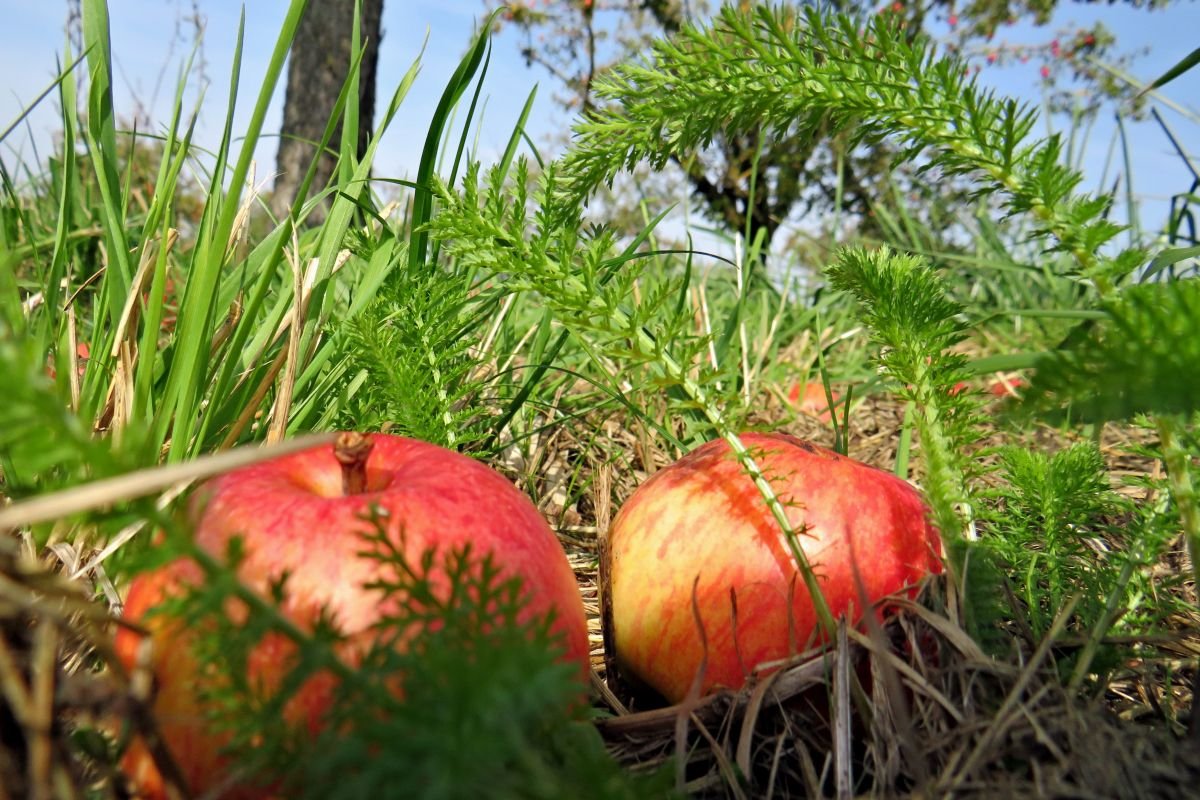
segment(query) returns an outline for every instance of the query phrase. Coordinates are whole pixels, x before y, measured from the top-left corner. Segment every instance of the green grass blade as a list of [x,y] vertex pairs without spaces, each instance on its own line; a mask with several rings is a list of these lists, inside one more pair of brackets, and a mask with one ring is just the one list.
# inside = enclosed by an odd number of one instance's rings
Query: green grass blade
[[494,18],[498,9],[481,28],[476,40],[463,57],[444,90],[430,124],[418,169],[417,184],[411,216],[411,231],[408,255],[409,269],[416,270],[422,268],[427,259],[429,238],[425,226],[433,215],[433,195],[431,181],[435,171],[439,144],[451,113],[478,70],[486,51]]
[[1160,76],[1147,87],[1140,94],[1159,88],[1170,82],[1194,68],[1200,63],[1200,48],[1197,48]]
[[[109,259],[100,291],[101,308],[106,310],[109,323],[115,327],[133,272],[129,254],[124,207],[119,203],[122,196],[112,91],[111,47],[107,3],[102,0],[84,0],[82,6],[84,39],[89,67],[88,115],[85,130],[89,153],[103,200],[103,219]],[[106,335],[100,341],[105,345],[98,354],[103,367],[108,368],[102,353],[110,343]]]
[[[38,94],[4,130],[0,132],[0,142],[4,141],[14,130],[18,128],[39,104],[56,89],[67,76],[72,74],[75,68],[87,58],[87,50],[84,53],[76,57],[65,69],[61,69],[57,77]],[[67,50],[68,56],[71,51]]]
[[537,95],[537,86],[535,85],[528,95],[508,143],[499,162],[499,168],[503,173],[507,174],[520,142],[525,135],[526,126]]

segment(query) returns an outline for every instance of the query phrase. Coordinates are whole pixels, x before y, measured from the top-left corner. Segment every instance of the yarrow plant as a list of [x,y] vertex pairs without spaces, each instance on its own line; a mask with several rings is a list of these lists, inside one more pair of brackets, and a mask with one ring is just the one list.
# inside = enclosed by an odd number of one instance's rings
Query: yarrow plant
[[[520,279],[521,286],[549,297],[562,323],[598,346],[620,344],[613,357],[627,358],[630,342],[637,360],[657,362],[665,379],[682,388],[688,402],[702,408],[714,432],[735,439],[721,406],[689,377],[687,360],[675,356],[630,303],[619,272],[608,290],[595,279],[610,243],[602,233],[588,239],[574,234],[582,206],[597,188],[642,162],[657,168],[721,136],[769,129],[776,136],[809,134],[818,128],[843,131],[863,147],[885,139],[901,144],[902,159],[919,160],[922,170],[971,178],[1001,213],[1032,220],[1031,234],[1046,255],[1064,253],[1071,261],[1064,273],[1096,302],[1123,295],[1148,253],[1137,248],[1115,251],[1112,244],[1122,227],[1106,218],[1110,198],[1079,193],[1082,175],[1065,165],[1060,138],[1034,139],[1035,112],[982,88],[955,56],[939,56],[928,37],[907,32],[884,14],[869,21],[807,9],[758,5],[748,9],[723,7],[707,26],[685,26],[676,37],[658,43],[643,61],[620,65],[598,79],[593,89],[602,102],[576,126],[574,141],[562,161],[543,176],[532,223],[523,220],[520,203],[502,202],[506,190],[494,181],[484,195],[472,174],[460,194],[442,189],[443,211],[432,228],[455,256]],[[834,286],[854,293],[882,350],[880,365],[917,409],[926,479],[940,525],[952,541],[971,535],[971,445],[978,429],[971,400],[952,390],[965,375],[963,358],[952,351],[967,331],[961,308],[948,300],[929,264],[884,252],[847,251],[829,273]],[[1175,493],[1182,509],[1190,505],[1185,463],[1175,458],[1175,469],[1184,471]],[[1169,360],[1174,368],[1195,367],[1185,351]],[[1140,324],[1127,342],[1146,342],[1151,328]],[[1155,296],[1191,291],[1167,286],[1141,290]],[[525,198],[524,176],[517,176],[515,197]]]

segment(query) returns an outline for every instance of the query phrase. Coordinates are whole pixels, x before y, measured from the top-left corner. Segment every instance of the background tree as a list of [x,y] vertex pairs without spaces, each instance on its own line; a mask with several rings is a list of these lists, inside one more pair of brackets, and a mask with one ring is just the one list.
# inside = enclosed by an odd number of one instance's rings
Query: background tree
[[[298,28],[290,56],[284,110],[277,159],[277,175],[270,207],[276,216],[286,215],[295,198],[298,187],[311,161],[347,76],[351,61],[354,12],[356,0],[314,0],[308,4]],[[359,124],[357,150],[360,156],[364,153],[373,127],[379,45],[382,34],[381,25],[383,0],[362,0],[361,35],[365,44],[361,65],[359,88]],[[325,186],[332,174],[337,159],[327,152],[321,159],[313,186],[315,191]],[[324,217],[324,208],[317,208],[309,221],[317,222]],[[331,145],[336,148],[341,136],[340,128]]]
[[[882,238],[871,207],[896,191],[931,202],[916,204],[932,210],[939,202],[966,202],[970,192],[953,181],[917,174],[913,169],[894,171],[893,146],[886,140],[851,148],[845,135],[798,136],[790,130],[762,130],[749,135],[718,137],[686,158],[673,158],[689,190],[709,219],[733,232],[764,236],[764,256],[783,223],[835,212],[865,238]],[[588,112],[594,110],[598,101],[593,92],[596,77],[616,63],[646,51],[653,38],[675,33],[685,21],[706,17],[712,6],[699,0],[517,0],[506,5],[500,23],[521,31],[520,51],[528,66],[544,68],[560,85],[555,98],[566,110]],[[964,4],[949,0],[898,0],[883,4],[861,0],[835,0],[835,5],[851,15],[893,14],[915,33],[936,23],[948,32],[946,46],[974,62],[974,69],[1012,59],[1043,60],[1042,79],[1050,81],[1063,71],[1092,82],[1092,88],[1114,89],[1100,70],[1090,70],[1081,55],[1103,52],[1115,41],[1104,29],[1080,30],[1069,38],[1017,48],[995,43],[997,28],[1021,20],[1048,24],[1058,0],[972,0]],[[1167,0],[1129,0],[1132,5],[1155,7]],[[741,7],[754,6],[753,0],[738,0]],[[490,8],[503,4],[484,0]]]

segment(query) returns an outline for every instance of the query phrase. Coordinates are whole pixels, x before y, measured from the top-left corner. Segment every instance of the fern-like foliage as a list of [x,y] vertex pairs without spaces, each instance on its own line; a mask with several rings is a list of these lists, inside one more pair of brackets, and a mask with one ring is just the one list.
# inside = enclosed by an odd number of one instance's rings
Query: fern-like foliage
[[[635,798],[665,788],[662,778],[643,781],[624,774],[608,756],[597,731],[576,716],[582,711],[577,665],[554,661],[560,650],[545,618],[521,622],[522,590],[518,581],[501,579],[488,557],[478,558],[467,549],[427,554],[420,564],[411,564],[387,536],[371,536],[366,554],[392,570],[392,576],[374,585],[385,602],[396,601],[406,614],[379,627],[381,639],[360,665],[360,683],[342,685],[327,734],[314,744],[314,758],[304,780],[302,797],[330,797],[317,786],[336,786],[341,797],[417,796],[444,799],[486,797],[511,798]],[[382,713],[362,714],[377,701],[372,695],[394,683],[398,674],[403,676],[403,700],[393,700]],[[364,770],[362,755],[384,747],[388,755]],[[451,591],[438,592],[431,576],[445,575]],[[401,653],[390,643],[408,642]]]
[[865,144],[889,136],[903,146],[902,160],[925,159],[926,168],[982,179],[983,193],[997,192],[1007,213],[1029,212],[1039,225],[1038,233],[1055,238],[1054,248],[1071,252],[1081,272],[1104,286],[1129,272],[1141,259],[1140,253],[1109,259],[1098,253],[1121,229],[1102,217],[1108,198],[1075,194],[1082,176],[1065,166],[1060,138],[1030,141],[1036,113],[1013,100],[1000,98],[980,87],[957,58],[938,56],[929,38],[900,28],[882,14],[869,21],[829,14],[812,5],[802,10],[754,3],[724,6],[708,27],[687,26],[671,39],[657,43],[646,62],[620,66],[596,82],[595,91],[608,104],[577,126],[573,148],[564,161],[566,209],[587,197],[594,187],[643,160],[657,167],[711,142],[716,133],[746,133],[767,129],[784,136],[846,131]]
[[927,475],[925,481],[938,525],[946,536],[956,538],[963,527],[958,508],[969,500],[969,479],[978,473],[978,463],[969,450],[979,437],[978,402],[968,393],[955,391],[956,385],[967,378],[964,357],[950,350],[966,336],[961,306],[949,298],[939,278],[922,257],[896,254],[885,248],[869,251],[857,247],[842,250],[827,273],[833,287],[850,293],[860,304],[862,317],[878,347],[878,362],[900,396],[914,403]]
[[980,474],[980,463],[973,451],[983,429],[979,415],[979,401],[969,393],[958,391],[958,384],[967,377],[964,357],[950,349],[964,339],[966,328],[961,306],[948,297],[942,282],[922,257],[894,254],[885,247],[873,251],[847,247],[826,273],[835,288],[848,292],[858,301],[862,316],[878,349],[876,359],[882,372],[893,381],[896,393],[913,404],[925,469],[924,488],[947,549],[947,558],[966,620],[975,637],[986,643],[994,621],[1004,613],[997,590],[999,577],[995,560],[962,533],[973,520],[977,504],[971,481]]
[[1106,318],[1078,329],[1071,341],[1041,358],[1027,400],[1027,407],[1060,419],[1067,415],[1079,421],[1098,422],[1127,419],[1142,413],[1190,415],[1200,409],[1200,280],[1188,279],[1161,283],[1145,284],[1122,289],[1101,305]]
[[[531,293],[547,306],[601,368],[599,374],[611,372],[610,364],[621,364],[626,378],[631,370],[647,367],[659,387],[684,389],[672,410],[703,414],[714,420],[708,434],[725,426],[728,410],[712,404],[710,394],[722,379],[731,377],[701,357],[707,341],[691,329],[691,309],[681,301],[687,284],[669,278],[635,290],[642,278],[630,254],[617,251],[615,235],[610,230],[580,231],[578,219],[566,225],[559,217],[557,168],[549,164],[531,197],[526,162],[520,161],[510,182],[496,169],[481,177],[477,164],[468,169],[460,192],[440,184],[437,191],[442,210],[430,223],[431,232],[460,267],[497,277],[509,290]],[[536,211],[530,216],[530,200]]]
[[[236,582],[236,547],[224,564],[206,560],[207,580],[175,605],[173,612],[186,615],[191,629],[205,632],[192,643],[203,663],[210,664],[203,696],[210,724],[223,730],[240,779],[289,797],[338,799],[387,797],[460,798],[632,798],[667,795],[669,774],[640,778],[624,773],[606,752],[597,731],[585,721],[578,665],[561,662],[561,646],[546,618],[525,618],[525,593],[518,580],[502,578],[491,559],[464,548],[427,551],[412,561],[381,518],[364,536],[362,555],[382,565],[382,577],[371,586],[383,607],[396,609],[373,628],[374,642],[351,668],[343,654],[361,649],[339,635],[335,621],[322,618],[303,631],[287,621],[277,608],[288,589],[283,577],[267,599],[250,595]],[[318,719],[323,732],[314,735],[303,720],[288,719],[289,701],[314,679],[332,687],[328,712]],[[266,637],[281,637],[289,643],[272,651],[287,655],[284,677],[266,687],[248,667]],[[233,598],[250,605],[250,614],[230,616]]]
[[452,270],[413,270],[406,267],[406,250],[397,247],[389,275],[370,304],[358,316],[339,324],[347,366],[346,390],[349,395],[342,425],[354,429],[386,430],[463,451],[486,434],[490,419],[487,405],[479,399],[485,388],[478,369],[479,359],[472,349],[478,342],[477,308],[485,305],[487,291],[481,295],[465,272]]
[[[1001,450],[1001,474],[1006,482],[995,494],[996,503],[987,514],[989,533],[985,541],[1000,554],[1015,576],[1018,595],[1024,602],[1029,625],[1036,639],[1046,634],[1059,610],[1072,595],[1079,595],[1076,624],[1087,630],[1098,622],[1110,594],[1116,590],[1120,564],[1098,555],[1102,535],[1121,510],[1121,501],[1108,483],[1105,461],[1092,444],[1077,444],[1051,455],[1012,446]],[[1130,558],[1135,549],[1130,542]]]

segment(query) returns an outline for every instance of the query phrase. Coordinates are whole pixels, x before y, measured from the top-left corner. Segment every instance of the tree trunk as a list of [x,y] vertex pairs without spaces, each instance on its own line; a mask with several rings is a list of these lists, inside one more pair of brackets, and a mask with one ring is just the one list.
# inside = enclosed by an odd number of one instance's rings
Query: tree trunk
[[[299,25],[291,51],[282,127],[277,158],[277,175],[270,209],[279,218],[287,214],[316,151],[350,68],[355,0],[310,0]],[[361,35],[366,47],[360,65],[359,88],[359,128],[356,146],[359,158],[364,154],[372,131],[376,91],[376,81],[383,0],[362,0]],[[320,159],[312,189],[313,195],[325,187],[333,174],[336,158],[327,151]],[[330,205],[327,200],[309,216],[309,222],[320,223]],[[329,147],[336,151],[342,138],[340,124]]]

